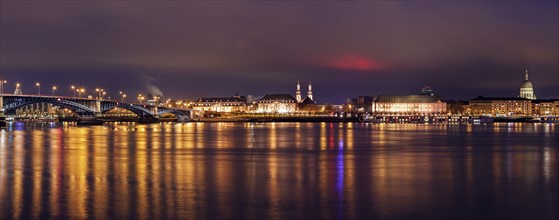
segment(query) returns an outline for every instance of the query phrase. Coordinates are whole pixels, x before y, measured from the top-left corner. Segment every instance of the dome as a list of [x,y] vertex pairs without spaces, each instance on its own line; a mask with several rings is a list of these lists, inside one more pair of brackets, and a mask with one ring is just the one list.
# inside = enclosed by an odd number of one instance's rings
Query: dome
[[523,89],[521,88],[526,88],[533,89],[533,87],[532,83],[528,80],[524,80],[521,85],[520,88]]

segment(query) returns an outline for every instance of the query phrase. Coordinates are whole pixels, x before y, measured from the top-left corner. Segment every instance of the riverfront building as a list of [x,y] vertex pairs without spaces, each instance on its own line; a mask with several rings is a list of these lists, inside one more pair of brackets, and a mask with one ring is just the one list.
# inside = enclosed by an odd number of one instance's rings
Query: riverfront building
[[559,99],[539,99],[535,100],[531,100],[531,111],[532,115],[537,116],[559,116]]
[[262,98],[258,101],[258,105],[257,112],[260,113],[274,113],[281,114],[294,113],[297,111],[298,103],[296,99],[292,95],[288,94],[268,94]]
[[447,104],[441,100],[439,96],[435,95],[379,95],[373,104],[373,113],[383,115],[425,115],[442,114],[446,113],[447,109]]
[[243,96],[235,96],[231,97],[221,97],[205,98],[201,98],[195,102],[192,103],[192,109],[196,111],[200,111],[204,112],[206,111],[221,112],[245,112],[247,109],[247,97]]
[[201,98],[191,104],[192,109],[199,112],[207,112],[232,113],[236,112],[243,113],[261,113],[284,114],[288,114],[300,112],[305,113],[316,111],[318,107],[313,99],[313,94],[311,82],[308,83],[307,97],[303,98],[302,97],[301,87],[299,82],[297,82],[295,94],[295,98],[290,94],[269,94],[254,102],[251,95],[247,96],[220,97],[206,98]]
[[470,100],[469,103],[469,111],[470,115],[477,116],[509,117],[528,116],[559,116],[559,99],[536,99],[532,82],[528,79],[528,71],[526,71],[525,75],[520,87],[520,91],[518,97],[486,97],[480,96]]
[[483,115],[486,116],[494,116],[498,117],[513,116],[524,116],[531,115],[532,109],[530,100],[526,98],[497,97],[487,97],[479,96],[469,101],[470,110],[472,115],[479,116]]

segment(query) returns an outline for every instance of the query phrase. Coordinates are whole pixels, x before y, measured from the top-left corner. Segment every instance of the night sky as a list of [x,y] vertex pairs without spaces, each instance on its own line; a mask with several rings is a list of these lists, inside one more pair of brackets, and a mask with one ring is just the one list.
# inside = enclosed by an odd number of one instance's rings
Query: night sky
[[68,87],[72,84],[85,86],[90,91],[96,87],[102,87],[116,95],[120,89],[134,97],[139,93],[161,90],[167,98],[190,98],[252,94],[257,97],[270,93],[294,93],[296,81],[300,79],[305,95],[307,82],[312,81],[315,99],[319,102],[344,103],[346,98],[362,95],[395,94],[416,94],[424,85],[429,85],[444,99],[468,99],[480,95],[517,97],[524,70],[528,68],[538,98],[559,97],[559,3],[555,1],[448,1],[359,1],[349,2],[285,1],[188,1],[136,2],[128,1],[1,1],[0,25],[0,73],[9,81],[7,90],[13,91],[15,81],[22,82],[24,93],[36,93],[35,80],[42,83],[44,93],[48,93],[50,85],[57,84],[61,93],[71,94]]

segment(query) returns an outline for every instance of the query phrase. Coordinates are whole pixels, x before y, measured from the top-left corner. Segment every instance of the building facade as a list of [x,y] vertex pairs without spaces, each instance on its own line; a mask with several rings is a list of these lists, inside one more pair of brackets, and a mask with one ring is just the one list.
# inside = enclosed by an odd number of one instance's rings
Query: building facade
[[428,115],[443,114],[447,112],[447,104],[441,100],[439,96],[433,95],[379,95],[373,104],[373,113],[377,114],[394,115]]
[[258,102],[258,106],[256,112],[260,113],[288,114],[297,112],[298,101],[292,95],[288,94],[269,94],[261,98]]
[[232,97],[220,97],[206,98],[202,98],[192,103],[192,109],[196,111],[200,111],[204,112],[207,111],[227,113],[234,112],[243,112],[247,111],[247,98],[244,96],[236,96]]
[[559,99],[548,99],[542,100],[544,99],[539,99],[537,100],[532,100],[531,103],[531,111],[532,115],[537,116],[559,116]]
[[499,117],[512,116],[528,116],[532,114],[532,110],[531,101],[526,98],[520,98],[498,97],[485,97],[479,96],[469,101],[470,110],[472,115],[477,116],[482,116],[480,115],[489,116]]

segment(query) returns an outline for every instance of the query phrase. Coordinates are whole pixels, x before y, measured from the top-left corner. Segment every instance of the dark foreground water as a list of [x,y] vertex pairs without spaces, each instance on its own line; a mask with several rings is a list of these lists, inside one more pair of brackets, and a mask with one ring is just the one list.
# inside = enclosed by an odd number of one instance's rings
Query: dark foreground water
[[559,161],[559,124],[421,125],[342,123],[198,123],[143,125],[115,124],[106,126],[78,127],[59,124],[24,124],[18,123],[0,131],[0,219],[20,218],[131,219],[548,219],[559,219]]

